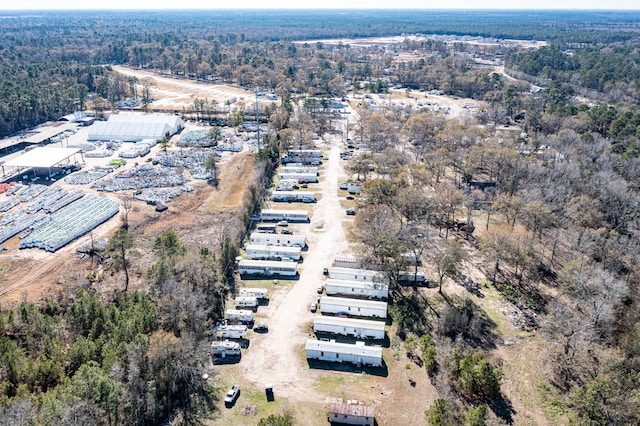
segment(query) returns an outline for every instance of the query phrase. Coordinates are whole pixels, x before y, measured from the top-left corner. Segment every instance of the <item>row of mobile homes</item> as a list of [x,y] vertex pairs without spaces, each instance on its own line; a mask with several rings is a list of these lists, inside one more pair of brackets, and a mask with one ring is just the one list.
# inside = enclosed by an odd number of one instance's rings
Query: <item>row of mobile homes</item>
[[271,200],[275,202],[298,202],[313,203],[317,201],[314,193],[309,192],[289,191],[274,191],[271,195]]
[[245,325],[218,325],[213,329],[215,336],[219,339],[240,339],[248,334],[248,327]]
[[309,166],[303,165],[288,165],[280,168],[280,172],[283,173],[305,173],[314,174],[318,175],[318,167]]
[[351,363],[359,366],[366,365],[376,367],[382,366],[382,348],[375,346],[365,346],[364,342],[356,342],[355,344],[339,343],[333,341],[311,340],[307,340],[305,347],[307,359],[343,363]]
[[349,400],[347,404],[333,402],[329,404],[328,413],[328,421],[333,424],[333,423],[353,425],[371,426],[375,426],[375,410],[373,406],[356,403],[352,403]]
[[282,180],[286,180],[295,179],[300,183],[318,183],[318,178],[317,174],[311,173],[300,173],[282,172],[278,172],[278,179]]
[[272,234],[276,234],[277,232],[277,225],[273,224],[258,224],[256,227],[256,231],[259,233]]
[[340,280],[347,280],[382,283],[387,283],[388,281],[381,272],[363,269],[359,269],[336,267],[328,267],[329,278]]
[[306,245],[306,238],[304,235],[282,234],[275,234],[253,233],[250,236],[250,243],[258,245],[269,245],[278,246],[295,247],[304,248]]
[[280,246],[256,244],[248,244],[245,248],[246,255],[248,259],[257,260],[293,260],[298,261],[301,257],[301,247]]
[[359,319],[334,317],[332,316],[315,316],[313,328],[315,332],[329,333],[368,339],[384,339],[385,335],[385,323],[380,321],[375,321]]
[[226,340],[224,341],[216,341],[212,342],[211,347],[211,353],[214,358],[224,358],[230,356],[237,356],[241,355],[240,344],[236,342]]
[[238,270],[241,275],[275,276],[296,276],[298,273],[297,269],[298,265],[296,262],[286,261],[249,260],[243,259],[238,263]]
[[387,314],[387,302],[355,299],[336,297],[324,296],[320,298],[320,309],[323,314],[345,314],[352,316],[379,318],[385,319]]
[[364,298],[383,299],[387,299],[389,294],[389,286],[384,283],[369,282],[363,281],[329,279],[327,279],[325,283],[326,294],[329,296],[342,296]]
[[289,222],[309,222],[308,212],[305,210],[285,210],[267,209],[263,209],[260,214],[261,220],[264,221],[281,221],[285,220]]
[[258,305],[258,299],[253,296],[239,296],[234,299],[234,305],[236,309],[257,309]]
[[244,297],[249,297],[249,296],[258,298],[259,299],[266,299],[269,297],[268,292],[268,290],[264,288],[253,288],[243,287],[245,288],[240,288],[239,292],[239,296]]
[[249,310],[227,309],[225,312],[225,320],[230,323],[234,323],[239,324],[239,323],[248,324],[254,321],[254,315],[253,311]]

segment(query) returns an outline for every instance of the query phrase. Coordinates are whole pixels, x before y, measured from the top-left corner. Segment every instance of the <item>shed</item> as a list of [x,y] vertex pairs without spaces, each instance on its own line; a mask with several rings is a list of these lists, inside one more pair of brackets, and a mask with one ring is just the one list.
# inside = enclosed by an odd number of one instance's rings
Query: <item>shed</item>
[[366,365],[376,367],[382,366],[382,348],[378,346],[367,346],[362,342],[356,342],[355,344],[339,343],[333,340],[329,341],[315,340],[307,340],[305,348],[307,359],[311,359],[323,361],[343,363],[350,363],[358,365]]
[[330,403],[328,410],[328,421],[331,423],[337,423],[353,425],[360,425],[373,426],[375,423],[375,412],[374,407],[356,403],[357,404],[351,403]]

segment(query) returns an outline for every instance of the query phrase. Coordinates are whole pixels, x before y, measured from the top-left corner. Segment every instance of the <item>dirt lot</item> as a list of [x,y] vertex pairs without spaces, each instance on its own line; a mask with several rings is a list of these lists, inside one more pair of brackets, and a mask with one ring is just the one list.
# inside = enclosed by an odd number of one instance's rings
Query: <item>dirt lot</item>
[[[150,92],[151,96],[154,100],[149,107],[151,110],[160,111],[179,111],[184,108],[188,110],[193,108],[195,99],[206,99],[209,101],[215,100],[221,105],[233,98],[237,100],[241,100],[245,99],[249,100],[253,99],[254,93],[250,91],[237,87],[228,85],[204,83],[189,80],[173,78],[156,74],[152,72],[134,69],[122,66],[113,66],[115,71],[125,76],[132,76],[138,78],[139,81],[146,78],[150,78],[153,82]],[[142,91],[142,86],[139,85],[138,91]]]

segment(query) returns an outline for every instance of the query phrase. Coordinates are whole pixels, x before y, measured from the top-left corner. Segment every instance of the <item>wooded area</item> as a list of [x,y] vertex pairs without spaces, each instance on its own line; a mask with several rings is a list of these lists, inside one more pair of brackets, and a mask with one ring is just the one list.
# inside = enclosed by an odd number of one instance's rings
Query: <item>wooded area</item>
[[[267,111],[270,127],[257,154],[258,177],[252,184],[235,229],[242,230],[264,195],[280,154],[290,147],[304,146],[315,132],[320,135],[337,129],[339,121],[315,100],[297,105],[296,100],[341,98],[346,92],[383,93],[395,85],[427,100],[429,90],[485,102],[473,119],[454,120],[435,112],[394,105],[358,105],[359,121],[350,131],[354,140],[368,145],[370,152],[351,159],[346,167],[362,183],[352,235],[363,256],[380,264],[393,283],[392,315],[408,356],[427,370],[441,396],[424,415],[430,425],[486,424],[489,408],[495,421],[510,425],[514,414],[500,387],[504,376],[493,354],[499,332],[481,302],[443,292],[443,281],[468,282],[465,264],[472,264],[488,278],[468,287],[470,294],[494,291],[518,308],[528,331],[536,331],[544,348],[544,380],[532,385],[546,398],[541,403],[549,422],[601,425],[637,424],[640,383],[639,235],[640,141],[639,13],[539,12],[391,12],[316,13],[262,11],[207,14],[153,12],[143,16],[114,12],[22,16],[0,23],[0,137],[16,134],[34,125],[83,108],[98,113],[133,95],[137,83],[112,72],[110,65],[123,64],[184,78],[228,83],[277,93],[282,102]],[[168,419],[194,425],[216,408],[216,393],[197,374],[206,354],[204,336],[221,314],[221,297],[228,289],[241,232],[227,232],[216,247],[186,247],[170,229],[152,243],[157,262],[148,268],[149,293],[124,291],[109,301],[89,291],[36,305],[27,303],[0,313],[0,425],[40,419],[47,425],[78,419],[75,424],[159,424]],[[527,52],[514,47],[407,40],[391,49],[375,45],[363,48],[323,43],[290,43],[294,39],[376,36],[413,32],[547,40],[551,45]],[[415,286],[399,286],[399,274],[412,269],[407,252],[431,265],[440,294],[434,298],[418,297]],[[135,258],[135,235],[123,227],[112,241],[107,264],[123,272]],[[504,59],[506,68],[520,72],[516,82],[473,61],[480,56]],[[209,100],[194,100],[194,112],[201,114]],[[411,54],[413,59],[397,60],[396,52]],[[225,118],[240,124],[242,116]]]

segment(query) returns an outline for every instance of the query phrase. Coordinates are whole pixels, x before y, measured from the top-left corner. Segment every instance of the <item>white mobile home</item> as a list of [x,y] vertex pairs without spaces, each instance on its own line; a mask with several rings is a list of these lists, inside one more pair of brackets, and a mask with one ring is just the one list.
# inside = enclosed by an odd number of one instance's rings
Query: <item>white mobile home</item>
[[323,314],[334,314],[343,313],[352,316],[356,316],[378,318],[386,319],[387,311],[387,302],[355,299],[336,297],[324,296],[320,298],[320,309]]
[[363,263],[354,256],[350,255],[340,255],[335,257],[333,266],[336,267],[342,268],[359,269]]
[[311,340],[307,340],[305,347],[307,359],[342,363],[344,362],[359,365],[367,365],[377,367],[382,366],[382,347],[365,346],[364,342],[358,342],[354,344],[338,343],[334,341]]
[[389,294],[389,288],[387,284],[381,283],[361,281],[328,279],[325,283],[326,294],[330,296],[334,295],[341,296],[382,299],[387,299]]
[[296,179],[285,179],[279,181],[276,187],[277,192],[278,191],[286,191],[290,190],[297,189],[298,185],[298,180]]
[[301,248],[299,247],[280,246],[253,244],[248,244],[245,248],[246,255],[248,259],[259,260],[278,260],[289,259],[297,261],[301,256]]
[[312,203],[317,201],[314,193],[309,192],[293,191],[274,191],[271,196],[271,200],[275,202],[301,202]]
[[258,307],[258,301],[256,297],[250,296],[239,296],[234,299],[234,305],[236,309],[246,309],[246,308],[250,309],[254,309]]
[[278,179],[283,180],[296,179],[300,183],[305,183],[305,181],[308,183],[318,183],[318,178],[317,174],[309,173],[301,173],[279,172],[278,175]]
[[298,264],[296,262],[286,261],[275,261],[253,260],[242,259],[238,265],[238,270],[241,275],[281,276],[297,276],[297,268]]
[[276,234],[277,232],[277,225],[273,224],[258,224],[256,227],[256,231],[260,233],[272,234]]
[[224,358],[227,356],[237,356],[241,355],[241,352],[239,343],[226,340],[227,341],[216,341],[211,344],[211,353],[214,358]]
[[330,403],[327,416],[330,423],[334,423],[354,425],[371,426],[375,426],[375,411],[373,406],[369,406],[362,404],[346,403],[348,404],[338,403]]
[[250,296],[255,297],[259,299],[264,299],[268,298],[268,290],[264,288],[251,288],[245,287],[247,288],[240,288],[239,292],[239,296],[244,297]]
[[398,277],[398,281],[400,282],[407,283],[413,283],[414,281],[418,283],[422,283],[426,282],[426,277],[424,273],[419,271],[417,272],[418,273],[405,271],[406,272],[400,272]]
[[253,312],[254,311],[248,310],[227,309],[225,313],[225,320],[235,323],[250,323],[254,321]]
[[213,330],[216,337],[221,338],[227,339],[231,338],[236,339],[242,338],[248,334],[248,327],[245,325],[218,325]]
[[322,158],[322,154],[320,150],[308,149],[293,149],[288,151],[288,155],[289,157],[310,158]]
[[309,222],[308,212],[305,210],[283,210],[269,209],[265,209],[261,211],[260,216],[262,221],[280,221],[285,220],[289,222]]
[[250,236],[250,243],[253,244],[264,245],[283,246],[304,248],[306,245],[306,237],[303,235],[281,234],[252,233]]
[[280,173],[307,173],[314,174],[318,175],[318,167],[309,166],[303,165],[287,165],[289,166],[284,166],[280,168]]
[[336,334],[348,336],[352,336],[356,338],[377,339],[384,339],[385,335],[385,323],[380,321],[376,321],[348,318],[344,318],[329,316],[321,316],[319,315],[314,318],[314,332],[319,332]]
[[388,281],[383,274],[377,271],[362,269],[357,269],[336,267],[329,268],[329,278],[341,280],[349,280],[370,282],[387,283]]

